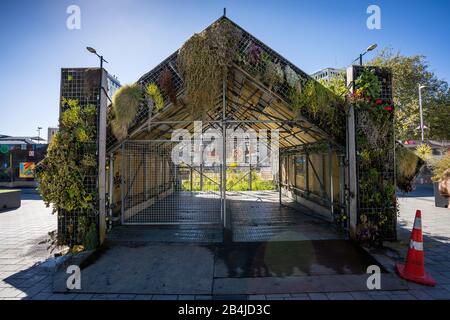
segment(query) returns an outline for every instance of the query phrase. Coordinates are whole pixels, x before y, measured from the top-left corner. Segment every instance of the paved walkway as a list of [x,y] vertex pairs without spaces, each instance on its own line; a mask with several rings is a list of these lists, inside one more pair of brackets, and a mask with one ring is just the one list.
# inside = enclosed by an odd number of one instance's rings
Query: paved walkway
[[48,238],[48,233],[56,229],[57,217],[51,214],[51,209],[46,207],[38,195],[28,190],[22,190],[22,204],[20,208],[15,210],[0,211],[0,299],[20,299],[30,297],[44,298],[44,295],[37,295],[45,292],[48,296],[51,291],[51,275],[45,267],[38,265],[51,256],[47,249],[49,244],[45,242]]
[[[49,256],[46,243],[47,233],[56,228],[56,218],[36,195],[25,194],[22,203],[22,207],[16,210],[0,211],[0,299],[48,299],[61,300],[116,299],[157,300],[189,300],[193,299],[204,300],[213,299],[208,295],[191,296],[187,295],[136,295],[100,294],[53,294],[52,289],[52,270],[48,263],[44,263]],[[418,198],[400,198],[401,214],[399,220],[399,242],[388,246],[392,248],[390,256],[401,260],[404,256],[416,209],[422,209],[425,243],[426,269],[439,282],[436,287],[430,288],[408,283],[409,290],[393,291],[384,291],[317,293],[262,295],[222,296],[214,298],[224,298],[258,300],[262,299],[273,300],[334,300],[383,299],[393,300],[416,299],[450,299],[450,210],[434,207],[432,198],[422,197]]]

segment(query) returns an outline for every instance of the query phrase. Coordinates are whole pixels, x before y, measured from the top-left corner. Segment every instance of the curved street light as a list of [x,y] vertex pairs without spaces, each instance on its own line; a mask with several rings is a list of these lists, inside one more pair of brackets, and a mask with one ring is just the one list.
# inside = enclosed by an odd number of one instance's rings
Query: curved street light
[[100,60],[100,67],[102,70],[103,66],[103,62],[107,63],[109,62],[105,60],[102,55],[99,55],[96,50],[96,49],[93,48],[88,46],[88,47],[85,48],[91,53],[95,54]]
[[363,56],[369,52],[370,52],[377,48],[378,45],[377,44],[373,44],[368,47],[367,48],[363,53],[360,53],[359,57],[360,58],[355,59],[352,63],[358,60],[359,59],[359,65],[362,66],[363,64]]

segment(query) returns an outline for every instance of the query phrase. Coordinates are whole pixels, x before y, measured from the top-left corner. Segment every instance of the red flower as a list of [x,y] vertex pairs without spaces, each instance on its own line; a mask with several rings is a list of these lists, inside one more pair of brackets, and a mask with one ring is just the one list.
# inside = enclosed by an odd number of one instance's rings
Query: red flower
[[390,106],[386,106],[385,109],[387,111],[392,111],[392,107]]
[[379,99],[377,99],[376,101],[376,105],[377,103],[378,105],[383,103],[383,100]]

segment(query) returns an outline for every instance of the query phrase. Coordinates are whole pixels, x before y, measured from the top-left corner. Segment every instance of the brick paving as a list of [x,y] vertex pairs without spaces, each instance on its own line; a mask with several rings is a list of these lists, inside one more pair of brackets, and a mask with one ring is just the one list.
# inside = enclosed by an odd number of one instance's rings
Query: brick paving
[[110,299],[141,300],[209,300],[214,299],[261,300],[413,300],[450,299],[450,210],[434,207],[433,199],[425,197],[415,198],[400,198],[399,241],[387,245],[400,252],[399,258],[404,257],[416,209],[422,209],[426,269],[437,280],[438,285],[433,288],[408,283],[409,290],[396,291],[338,292],[328,293],[280,294],[266,295],[214,297],[206,295],[133,295],[103,294],[53,294],[52,289],[52,270],[48,263],[44,263],[50,256],[45,242],[48,233],[56,228],[56,218],[37,196],[32,194],[26,194],[22,203],[22,207],[16,210],[0,211],[0,300],[18,300],[22,299],[45,300],[106,300]]

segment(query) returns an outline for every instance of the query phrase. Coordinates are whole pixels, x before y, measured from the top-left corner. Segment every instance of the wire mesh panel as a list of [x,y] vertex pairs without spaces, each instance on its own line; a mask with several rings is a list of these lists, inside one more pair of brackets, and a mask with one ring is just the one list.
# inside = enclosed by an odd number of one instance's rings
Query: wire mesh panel
[[279,230],[278,226],[285,224],[280,213],[278,182],[278,141],[274,140],[261,136],[257,139],[253,138],[240,139],[236,137],[227,137],[227,156],[224,188],[226,188],[226,208],[227,214],[230,218],[233,241],[269,240]]
[[[386,119],[384,126],[375,126],[367,113],[361,111],[357,111],[355,116],[356,120],[356,131],[357,137],[356,141],[357,155],[358,201],[358,219],[359,223],[371,224],[380,226],[380,230],[376,230],[384,240],[396,240],[397,206],[395,194],[396,179],[395,178],[395,142],[394,113],[390,113]],[[365,69],[376,75],[379,81],[381,91],[379,99],[392,100],[392,75],[390,71],[385,69],[374,67],[369,67],[353,66],[354,78],[357,79]],[[384,150],[375,157],[371,157],[371,161],[363,161],[371,148],[375,150]],[[362,217],[367,220],[362,222]]]
[[[98,94],[101,81],[102,71],[98,68],[65,68],[61,70],[60,115],[68,109],[68,104],[63,102],[63,98],[77,101],[78,105],[83,109],[93,105],[97,110],[99,106]],[[72,245],[82,243],[84,232],[83,228],[85,228],[93,223],[98,224],[98,167],[94,166],[83,178],[83,186],[86,192],[93,196],[94,202],[92,206],[86,210],[77,210],[70,212],[63,210],[58,210],[58,228],[59,238],[64,241],[61,242]],[[97,111],[94,135],[93,139],[83,142],[81,148],[78,152],[80,156],[85,156],[90,155],[96,160],[97,148],[97,135],[98,113]]]
[[221,210],[220,181],[221,169],[220,165],[210,164],[195,166],[184,163],[176,164],[173,159],[177,152],[177,142],[167,141],[147,141],[141,142],[129,141],[124,143],[122,150],[123,171],[122,176],[122,224],[210,224],[221,223]]

